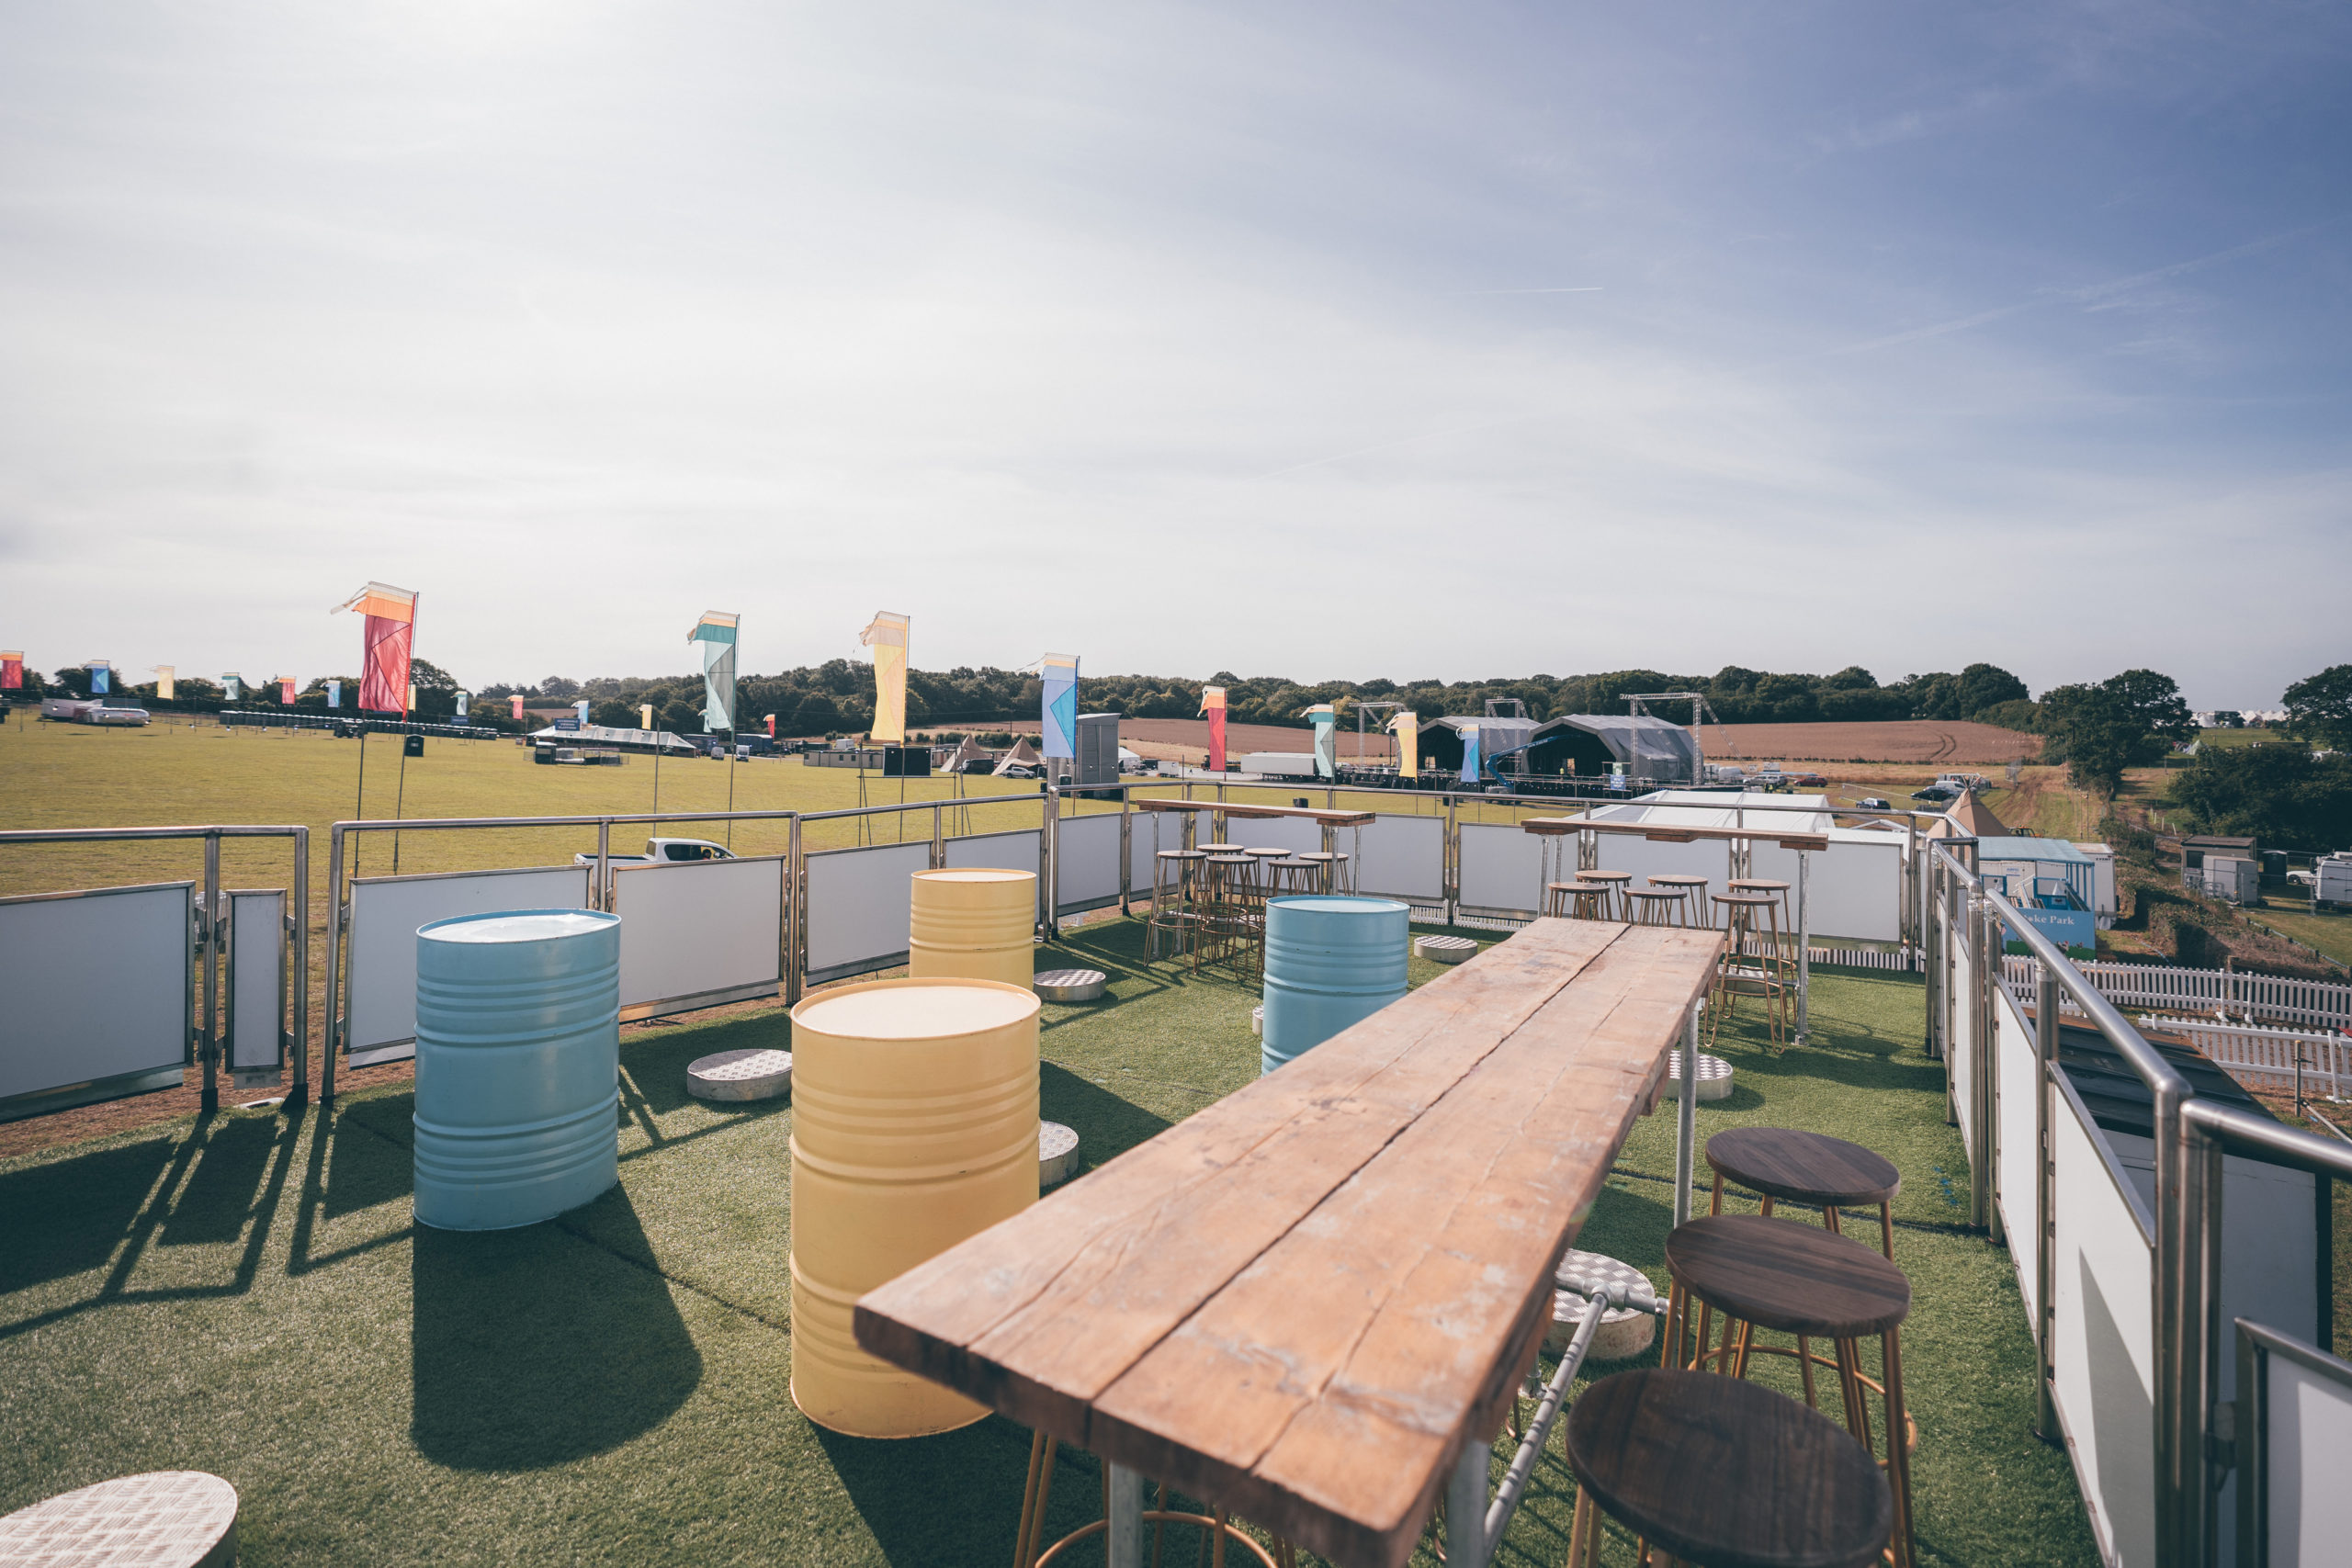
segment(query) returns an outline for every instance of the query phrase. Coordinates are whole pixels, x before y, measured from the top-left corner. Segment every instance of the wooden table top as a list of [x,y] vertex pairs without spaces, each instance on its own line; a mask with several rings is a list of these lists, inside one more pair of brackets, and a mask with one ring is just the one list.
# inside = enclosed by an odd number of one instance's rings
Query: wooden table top
[[854,1310],[858,1342],[876,1355],[956,1388],[1009,1416],[1234,1512],[1342,1563],[1402,1563],[1455,1459],[1466,1443],[1490,1441],[1550,1320],[1554,1269],[1586,1216],[1634,1118],[1655,1105],[1668,1060],[1721,949],[1720,932],[1545,919],[1024,1211],[864,1297]]
[[1222,813],[1231,818],[1291,818],[1310,819],[1332,827],[1361,827],[1373,825],[1377,818],[1374,812],[1175,799],[1159,797],[1135,797],[1131,803],[1136,810],[1212,813]]
[[1829,843],[1826,834],[1758,827],[1687,826],[1665,822],[1602,821],[1580,817],[1527,818],[1520,824],[1525,831],[1541,836],[1561,836],[1586,831],[1640,836],[1652,841],[1690,842],[1703,840],[1770,840],[1788,850],[1826,851]]

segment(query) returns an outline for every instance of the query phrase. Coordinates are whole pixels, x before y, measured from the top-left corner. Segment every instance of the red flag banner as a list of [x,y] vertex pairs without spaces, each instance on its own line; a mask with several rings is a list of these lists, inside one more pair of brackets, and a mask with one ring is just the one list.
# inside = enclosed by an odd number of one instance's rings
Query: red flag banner
[[293,705],[296,698],[296,678],[287,677],[279,677],[278,682],[280,689],[280,701],[282,705]]
[[512,716],[514,722],[521,723],[524,718],[525,698],[521,695],[517,694],[511,697]]
[[408,711],[413,637],[417,595],[412,592],[372,581],[335,610],[355,610],[364,615],[362,673],[357,705],[362,711],[399,714]]
[[0,652],[0,689],[21,690],[23,683],[23,653],[17,649]]
[[1226,691],[1223,687],[1207,686],[1203,689],[1202,710],[1208,721],[1208,750],[1207,766],[1211,772],[1223,773],[1227,767],[1227,708]]

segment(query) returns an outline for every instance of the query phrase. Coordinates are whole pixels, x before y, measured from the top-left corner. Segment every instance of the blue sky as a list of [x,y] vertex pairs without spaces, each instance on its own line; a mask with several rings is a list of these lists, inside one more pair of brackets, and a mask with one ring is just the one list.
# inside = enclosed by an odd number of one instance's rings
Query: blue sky
[[6,8],[0,34],[0,639],[46,669],[88,658],[306,677],[356,666],[358,627],[324,611],[370,577],[422,591],[419,651],[469,682],[690,669],[684,632],[706,608],[741,611],[747,671],[842,656],[876,608],[911,614],[916,664],[1018,663],[1063,649],[1105,671],[1470,678],[1625,667],[1931,670],[1989,658],[2041,687],[2147,664],[2174,673],[2197,705],[2256,705],[2352,649],[2352,12],[2341,6],[1755,5],[835,6],[484,3]]

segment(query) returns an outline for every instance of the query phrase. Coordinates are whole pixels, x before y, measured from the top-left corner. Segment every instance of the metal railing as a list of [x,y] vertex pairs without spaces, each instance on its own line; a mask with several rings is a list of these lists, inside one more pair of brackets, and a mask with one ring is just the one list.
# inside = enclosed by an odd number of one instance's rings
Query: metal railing
[[304,825],[208,825],[0,830],[0,845],[139,840],[202,840],[204,847],[203,889],[199,917],[205,955],[201,977],[202,999],[197,1054],[202,1068],[200,1106],[206,1111],[219,1109],[218,1069],[224,1044],[220,1010],[220,928],[224,920],[219,851],[222,839],[288,839],[292,846],[292,1027],[288,1049],[295,1072],[286,1104],[300,1108],[309,1097],[309,828]]

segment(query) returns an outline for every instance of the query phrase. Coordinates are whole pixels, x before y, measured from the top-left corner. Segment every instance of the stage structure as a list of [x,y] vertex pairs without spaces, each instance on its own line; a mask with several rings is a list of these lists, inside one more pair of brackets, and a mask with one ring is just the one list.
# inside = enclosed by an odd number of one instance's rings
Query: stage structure
[[910,640],[910,618],[905,615],[879,611],[860,635],[861,643],[872,650],[876,682],[876,704],[868,739],[874,744],[903,744],[905,740],[905,697]]

